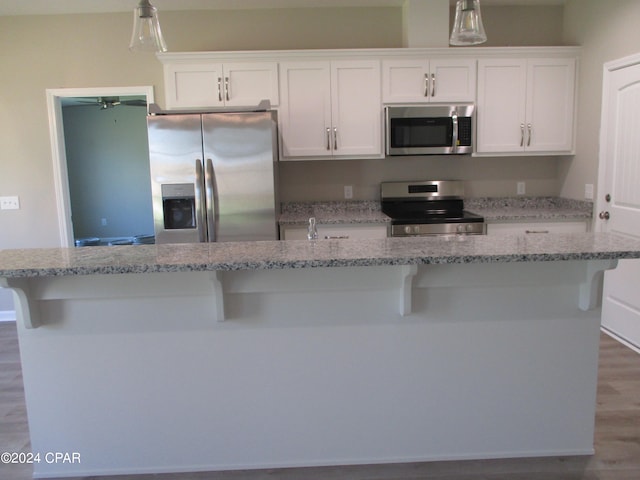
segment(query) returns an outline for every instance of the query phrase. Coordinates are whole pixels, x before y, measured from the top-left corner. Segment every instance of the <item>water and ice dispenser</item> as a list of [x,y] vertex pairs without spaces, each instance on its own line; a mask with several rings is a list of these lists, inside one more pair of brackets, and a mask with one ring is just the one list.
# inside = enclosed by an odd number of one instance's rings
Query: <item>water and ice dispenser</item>
[[193,183],[187,183],[183,184],[162,184],[162,200],[164,219],[164,230],[189,229],[194,229],[197,227],[196,220],[195,188]]

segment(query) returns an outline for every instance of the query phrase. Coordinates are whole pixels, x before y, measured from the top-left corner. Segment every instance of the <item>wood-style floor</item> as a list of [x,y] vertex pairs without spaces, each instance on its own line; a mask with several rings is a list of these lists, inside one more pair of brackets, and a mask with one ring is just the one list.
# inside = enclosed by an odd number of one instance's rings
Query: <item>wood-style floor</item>
[[[464,461],[312,468],[302,468],[184,474],[110,476],[93,478],[104,480],[259,480],[265,479],[302,480],[415,480],[422,479],[447,480],[640,480],[640,355],[603,334],[601,338],[599,382],[595,443],[596,454],[588,457],[566,457],[473,461]],[[29,452],[30,448],[16,330],[14,323],[0,323],[0,452]],[[32,478],[31,466],[0,464],[0,480],[24,480]]]

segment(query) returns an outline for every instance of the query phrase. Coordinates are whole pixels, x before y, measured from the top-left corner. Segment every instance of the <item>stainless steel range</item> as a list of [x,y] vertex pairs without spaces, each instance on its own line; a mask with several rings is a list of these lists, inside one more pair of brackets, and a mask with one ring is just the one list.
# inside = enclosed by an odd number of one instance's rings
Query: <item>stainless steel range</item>
[[462,182],[458,181],[422,181],[418,182],[385,182],[381,184],[381,199],[382,211],[392,219],[391,225],[391,237],[457,234],[470,234],[479,235],[487,233],[484,218],[464,210],[464,204],[463,200],[464,190]]

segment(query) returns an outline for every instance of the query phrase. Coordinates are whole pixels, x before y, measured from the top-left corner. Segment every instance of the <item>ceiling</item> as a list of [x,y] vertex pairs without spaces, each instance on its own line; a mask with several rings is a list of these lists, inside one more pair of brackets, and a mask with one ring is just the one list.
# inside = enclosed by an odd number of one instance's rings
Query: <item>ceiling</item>
[[[346,6],[350,7],[381,6],[401,6],[405,0],[323,0],[320,6],[318,0],[171,0],[151,0],[152,4],[160,11],[182,10],[235,9],[291,8],[309,8]],[[0,16],[19,15],[64,14],[123,12],[130,12],[137,4],[139,0],[0,0]],[[481,0],[482,5],[564,5],[565,0]],[[450,4],[455,5],[455,0],[449,0]]]

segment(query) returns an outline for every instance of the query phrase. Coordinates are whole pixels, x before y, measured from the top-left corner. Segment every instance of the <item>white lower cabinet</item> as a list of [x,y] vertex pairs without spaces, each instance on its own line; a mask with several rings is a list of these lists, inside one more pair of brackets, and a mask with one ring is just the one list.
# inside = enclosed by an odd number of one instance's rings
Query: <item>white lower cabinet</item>
[[[318,240],[331,239],[354,239],[383,238],[387,238],[387,225],[383,224],[338,224],[334,225],[324,224],[317,224]],[[281,240],[306,240],[308,231],[306,226],[281,226]]]
[[487,222],[487,235],[491,235],[496,236],[512,234],[527,235],[535,235],[555,233],[584,233],[588,231],[588,221],[557,221],[555,222],[521,222],[495,223]]

